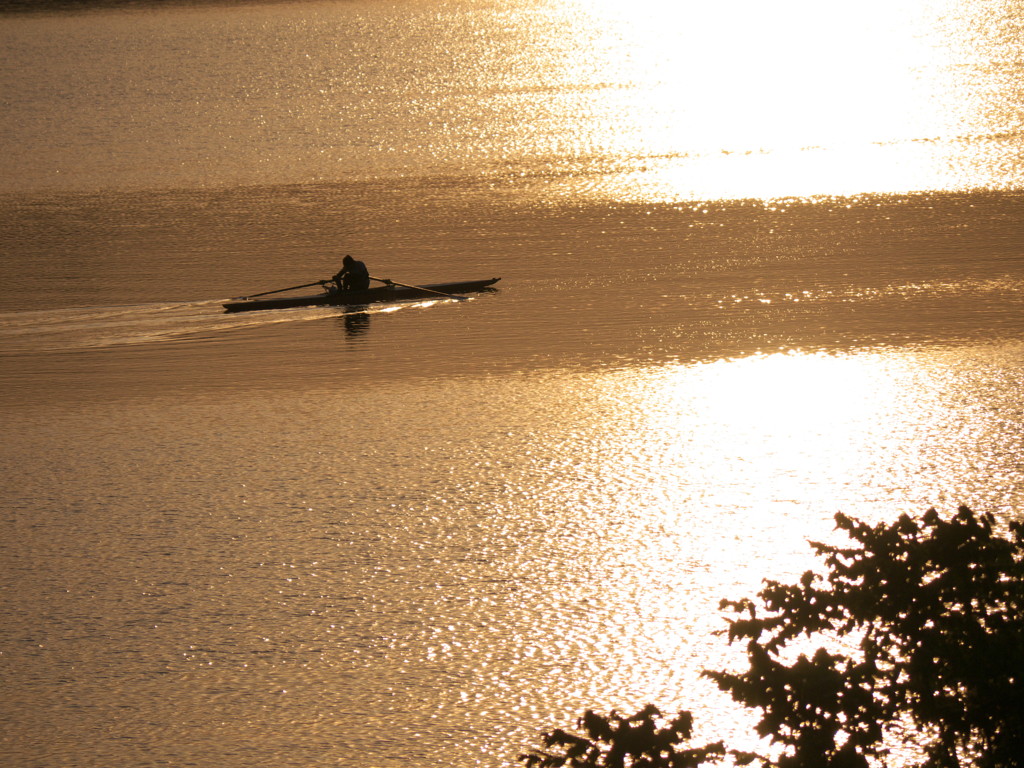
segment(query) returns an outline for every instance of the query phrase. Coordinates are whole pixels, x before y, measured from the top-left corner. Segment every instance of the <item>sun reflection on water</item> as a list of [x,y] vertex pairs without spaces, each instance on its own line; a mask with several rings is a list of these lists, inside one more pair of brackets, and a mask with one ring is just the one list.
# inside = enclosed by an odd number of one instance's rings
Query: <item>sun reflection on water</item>
[[[625,4],[611,0],[568,0],[554,6],[566,15],[558,30],[572,29],[571,39],[562,42],[563,56],[545,62],[568,82],[589,84],[595,97],[561,114],[563,135],[574,136],[584,175],[587,162],[606,165],[604,177],[591,180],[591,193],[618,199],[670,201],[689,199],[836,195],[1015,186],[1024,179],[1016,152],[1007,150],[1006,133],[1020,129],[1019,90],[1006,75],[1015,60],[1013,8],[1005,3],[928,0],[896,5],[879,0],[849,6],[792,0],[782,3]],[[559,189],[579,193],[580,178],[570,173]]]
[[[225,185],[372,182],[411,178],[461,182],[545,197],[646,202],[1017,188],[1024,184],[1019,0],[878,0],[841,4],[801,0],[670,3],[657,0],[533,0],[387,4],[358,0],[349,3],[263,4],[242,10],[222,4],[148,14],[81,16],[55,34],[37,19],[6,22],[13,41],[5,85],[14,95],[4,128],[19,151],[2,160],[4,189],[187,188]],[[52,93],[61,93],[69,120],[51,120]],[[152,146],[163,146],[166,162],[151,163]],[[181,40],[190,40],[188,59],[181,58]]]
[[[631,457],[623,474],[656,473],[670,498],[683,491],[692,500],[727,508],[794,509],[802,506],[824,513],[829,522],[834,511],[877,513],[878,504],[896,504],[904,511],[943,501],[968,502],[981,493],[991,479],[983,473],[988,462],[1005,460],[1019,437],[1009,414],[986,402],[997,391],[1001,399],[1016,397],[1017,387],[1006,382],[982,384],[959,373],[956,352],[902,356],[880,353],[839,355],[790,351],[665,370],[649,377],[634,390],[637,399],[629,432],[644,438],[619,454]],[[964,452],[976,470],[965,472]]]
[[[740,652],[715,633],[724,627],[718,601],[756,595],[764,578],[791,580],[815,564],[807,540],[831,540],[838,510],[872,521],[966,502],[995,511],[1020,503],[1023,489],[1007,470],[1024,450],[1021,428],[1011,417],[1021,396],[1020,383],[1004,371],[1019,369],[1019,348],[824,354],[796,350],[715,361],[542,378],[483,388],[476,416],[502,425],[499,440],[462,437],[446,449],[446,472],[468,484],[438,491],[464,500],[433,517],[445,544],[472,553],[485,580],[437,591],[438,607],[424,662],[449,664],[461,703],[521,746],[543,728],[567,725],[587,707],[631,711],[651,702],[668,711],[686,707],[696,713],[699,736],[750,747],[751,720],[699,673],[734,666]],[[521,424],[509,419],[526,405],[531,415]],[[529,695],[523,695],[511,680],[529,680]],[[975,361],[967,375],[959,371],[965,355]],[[405,653],[416,659],[420,642],[409,642]],[[438,585],[452,581],[451,573],[437,571]],[[465,550],[468,531],[479,541]],[[987,356],[992,356],[991,376],[985,374]],[[462,609],[455,594],[470,600]]]
[[[664,707],[695,708],[710,737],[733,731],[740,740],[750,729],[745,717],[699,676],[700,670],[735,664],[735,652],[715,632],[723,627],[717,601],[755,595],[763,578],[790,580],[815,564],[807,541],[834,539],[833,515],[840,511],[871,521],[965,503],[996,512],[1019,505],[1023,488],[1004,471],[1024,447],[1024,435],[1014,419],[1021,385],[1001,375],[1005,361],[992,366],[994,377],[959,372],[963,351],[827,354],[790,351],[714,362],[602,374],[557,397],[561,408],[584,408],[583,426],[558,445],[524,454],[525,463],[542,462],[551,479],[526,505],[513,503],[509,509],[542,508],[543,534],[522,536],[519,557],[542,576],[518,596],[524,612],[540,610],[541,635],[518,638],[517,643],[541,649],[537,661],[561,670],[558,702],[624,710],[652,702]],[[972,351],[975,356],[1016,356],[1018,349]],[[557,633],[557,644],[544,638]]]
[[[719,601],[755,595],[765,577],[789,581],[814,564],[807,539],[830,539],[837,510],[873,521],[963,503],[997,513],[1024,506],[1023,344],[872,351],[836,354],[791,351],[712,361],[595,371],[546,371],[499,377],[451,377],[443,383],[399,380],[325,391],[158,401],[71,408],[58,421],[39,408],[15,414],[13,434],[28,436],[14,466],[50,466],[56,456],[83,488],[66,498],[96,514],[42,517],[29,542],[56,541],[47,582],[20,596],[17,605],[45,604],[47,583],[69,584],[57,615],[77,615],[83,600],[116,606],[115,616],[152,616],[122,640],[124,620],[89,641],[52,651],[68,663],[88,651],[115,679],[69,682],[64,707],[91,695],[99,702],[95,728],[126,701],[138,707],[140,733],[217,752],[229,731],[289,755],[299,730],[342,754],[392,755],[395,743],[422,750],[410,759],[380,759],[380,765],[508,766],[543,730],[569,725],[586,707],[634,711],[647,703],[695,711],[700,740],[725,738],[742,749],[750,724],[699,672],[731,666],[738,650],[725,645]],[[161,461],[139,463],[140,493],[111,496],[108,469],[150,454],[156,424],[166,436]],[[124,685],[152,666],[132,656],[165,659],[172,685]],[[25,507],[45,497],[48,474],[23,470]],[[130,579],[92,590],[132,552]],[[197,619],[164,625],[167,608],[192,604]],[[199,496],[203,501],[198,517],[179,512]],[[224,693],[230,712],[207,695],[212,686]],[[202,453],[193,446],[200,427],[210,436]],[[270,434],[273,450],[251,451]],[[22,654],[32,672],[44,662]],[[17,732],[36,734],[24,717]],[[87,433],[92,452],[76,450]]]

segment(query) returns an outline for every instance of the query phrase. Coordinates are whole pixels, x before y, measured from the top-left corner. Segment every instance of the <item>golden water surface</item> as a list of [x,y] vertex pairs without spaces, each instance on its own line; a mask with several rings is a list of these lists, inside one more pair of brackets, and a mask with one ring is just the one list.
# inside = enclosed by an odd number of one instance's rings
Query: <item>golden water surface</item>
[[[0,447],[0,705],[5,755],[38,768],[146,765],[403,768],[501,766],[588,707],[694,709],[701,736],[750,742],[749,720],[698,675],[738,658],[719,635],[718,600],[754,595],[763,578],[793,579],[812,563],[806,539],[828,539],[837,510],[875,520],[963,503],[1008,516],[1021,509],[1024,402],[1021,3],[1005,0],[831,3],[415,0],[187,5],[0,17],[0,137],[16,151],[0,152],[0,407],[5,435]],[[220,313],[223,299],[328,277],[348,251],[367,259],[373,274],[411,283],[502,276],[498,293],[345,313],[323,308],[234,316]]]

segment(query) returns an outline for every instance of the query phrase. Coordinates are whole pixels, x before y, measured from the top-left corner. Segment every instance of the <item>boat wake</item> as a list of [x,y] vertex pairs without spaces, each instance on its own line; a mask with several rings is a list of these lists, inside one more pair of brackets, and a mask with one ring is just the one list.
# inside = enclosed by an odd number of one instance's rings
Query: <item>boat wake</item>
[[0,354],[19,354],[104,349],[214,338],[225,332],[274,324],[307,321],[350,314],[383,314],[409,307],[435,304],[434,300],[362,308],[316,307],[278,310],[273,312],[235,314],[223,313],[222,299],[197,302],[181,302],[102,307],[93,307],[17,312],[0,312]]

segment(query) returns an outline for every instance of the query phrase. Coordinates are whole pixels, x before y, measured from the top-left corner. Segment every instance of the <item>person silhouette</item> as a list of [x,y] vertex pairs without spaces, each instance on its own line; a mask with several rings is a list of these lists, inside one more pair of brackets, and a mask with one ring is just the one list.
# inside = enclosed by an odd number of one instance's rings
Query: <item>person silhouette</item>
[[343,259],[343,267],[332,279],[340,290],[367,290],[370,285],[370,277],[366,265],[361,261],[355,259],[349,255],[345,255]]

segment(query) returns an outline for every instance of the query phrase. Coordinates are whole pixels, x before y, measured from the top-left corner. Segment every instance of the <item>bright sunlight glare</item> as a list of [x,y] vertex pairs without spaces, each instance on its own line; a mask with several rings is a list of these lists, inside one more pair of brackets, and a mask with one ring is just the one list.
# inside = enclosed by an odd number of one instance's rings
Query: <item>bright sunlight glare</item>
[[990,141],[1006,127],[996,105],[976,96],[984,88],[966,79],[993,42],[984,37],[989,4],[930,0],[895,4],[874,0],[852,4],[825,4],[796,0],[768,4],[744,0],[727,3],[623,3],[612,0],[566,0],[565,11],[577,40],[566,63],[569,78],[603,89],[622,89],[616,116],[572,126],[585,134],[581,143],[619,156],[646,159],[635,173],[618,178],[620,197],[664,200],[731,196],[770,197],[971,187],[1009,170],[993,165]]

